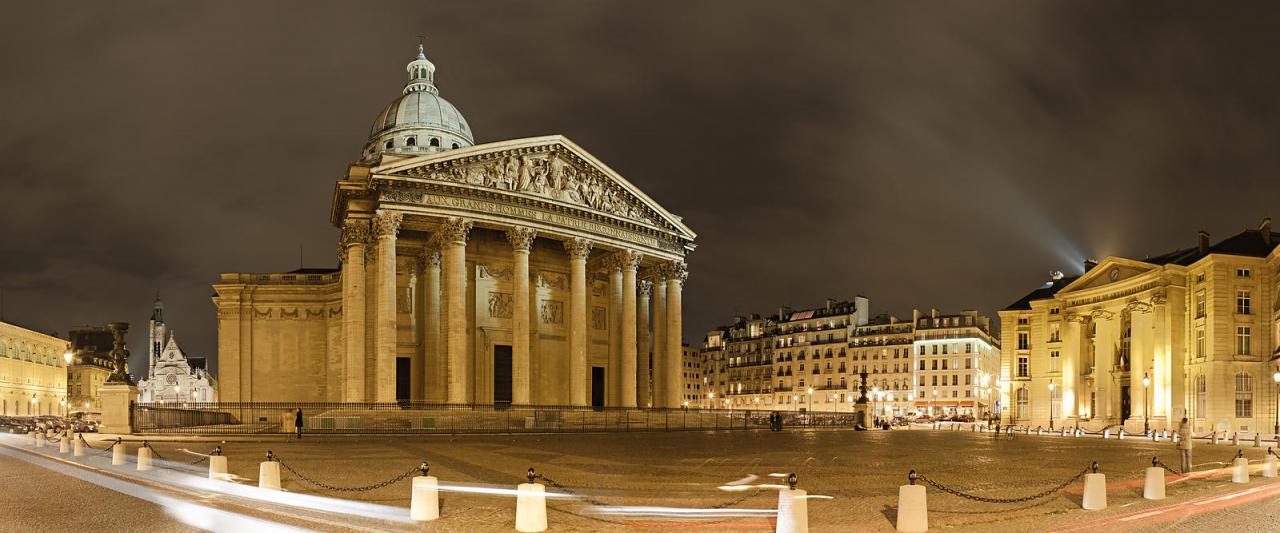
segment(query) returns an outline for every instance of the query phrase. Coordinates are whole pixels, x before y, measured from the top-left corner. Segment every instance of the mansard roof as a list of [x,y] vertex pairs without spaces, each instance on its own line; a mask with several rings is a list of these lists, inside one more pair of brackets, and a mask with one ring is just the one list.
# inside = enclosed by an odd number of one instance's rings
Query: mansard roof
[[1026,295],[1008,306],[1003,310],[1030,310],[1032,301],[1050,298],[1062,289],[1081,277],[1079,276],[1067,276],[1049,282]]

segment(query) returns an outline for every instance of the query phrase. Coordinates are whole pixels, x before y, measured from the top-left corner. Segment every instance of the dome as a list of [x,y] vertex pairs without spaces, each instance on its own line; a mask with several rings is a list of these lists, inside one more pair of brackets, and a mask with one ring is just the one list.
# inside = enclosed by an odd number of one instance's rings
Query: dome
[[408,80],[401,96],[392,102],[377,116],[364,150],[364,157],[368,159],[380,153],[390,153],[400,155],[420,155],[471,146],[475,143],[470,128],[462,114],[452,104],[442,97],[434,83],[435,67],[425,56],[420,44],[417,57],[406,66]]

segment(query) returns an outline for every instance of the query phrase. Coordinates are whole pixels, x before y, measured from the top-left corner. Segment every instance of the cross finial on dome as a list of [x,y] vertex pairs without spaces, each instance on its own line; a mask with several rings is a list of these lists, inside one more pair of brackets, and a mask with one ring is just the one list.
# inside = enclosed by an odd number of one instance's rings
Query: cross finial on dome
[[418,37],[419,41],[418,46],[418,52],[417,59],[422,60],[426,59],[424,51],[424,43],[426,36],[423,34],[419,34]]

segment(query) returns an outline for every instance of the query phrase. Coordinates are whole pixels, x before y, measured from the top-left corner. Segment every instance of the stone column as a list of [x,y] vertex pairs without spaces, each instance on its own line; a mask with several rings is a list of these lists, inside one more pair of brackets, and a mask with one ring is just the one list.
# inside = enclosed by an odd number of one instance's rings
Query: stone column
[[624,407],[637,407],[637,397],[637,366],[636,279],[636,272],[641,255],[632,251],[623,251],[619,257],[622,270],[621,294],[622,298],[619,317],[621,329],[620,334],[621,353],[620,357],[621,363],[619,377],[620,405]]
[[652,282],[644,280],[639,282],[639,299],[637,307],[637,353],[636,374],[635,374],[637,405],[641,407],[648,407],[652,405],[650,386],[650,324],[650,295],[653,288]]
[[1100,418],[1109,422],[1114,422],[1119,418],[1118,390],[1115,394],[1117,398],[1113,400],[1113,371],[1115,364],[1115,348],[1119,341],[1118,317],[1112,312],[1105,311],[1095,315],[1096,333],[1094,338],[1095,348],[1095,367],[1094,378],[1097,412],[1093,414],[1095,419]]
[[517,406],[530,404],[530,315],[529,258],[536,231],[530,228],[512,227],[507,232],[507,237],[513,248],[512,331],[512,403]]
[[621,332],[620,312],[622,307],[623,279],[621,257],[617,254],[613,254],[607,260],[609,279],[609,301],[607,313],[607,328],[609,340],[608,377],[606,384],[607,406],[621,406],[622,398],[621,392],[622,372]]
[[665,367],[667,359],[667,318],[667,285],[666,272],[661,268],[657,268],[653,289],[652,331],[653,341],[652,351],[651,388],[653,406],[659,408],[673,407],[666,404],[666,383],[664,378],[666,374]]
[[569,367],[570,405],[588,405],[586,384],[587,362],[586,354],[587,346],[586,303],[587,305],[586,262],[593,244],[586,239],[572,238],[563,243],[570,261],[570,287],[569,340],[570,354]]
[[1080,317],[1076,315],[1067,315],[1063,325],[1065,329],[1063,333],[1062,376],[1063,393],[1062,398],[1062,419],[1073,423],[1080,413],[1081,395],[1079,384],[1081,369],[1080,365],[1081,331]]
[[466,314],[467,295],[466,244],[472,225],[470,221],[455,216],[444,221],[439,230],[441,246],[442,271],[447,319],[443,336],[446,344],[448,373],[447,384],[447,402],[457,404],[472,402],[471,392],[472,382],[468,360],[469,347]]
[[1153,425],[1163,428],[1169,428],[1172,422],[1177,421],[1170,421],[1172,388],[1170,377],[1170,352],[1170,338],[1167,300],[1164,294],[1157,294],[1150,299],[1153,306],[1153,338],[1152,349],[1153,353],[1152,378],[1152,405],[1151,416],[1153,420]]
[[672,261],[669,266],[667,288],[666,315],[666,331],[667,339],[665,348],[667,352],[663,375],[666,406],[672,408],[681,407],[681,395],[683,391],[682,368],[682,288],[687,275],[684,261]]
[[364,382],[365,374],[365,247],[370,235],[369,221],[346,219],[343,224],[340,242],[345,257],[342,262],[343,302],[343,313],[342,318],[344,341],[343,374],[343,387],[342,400],[346,402],[366,402]]
[[424,399],[429,402],[442,403],[447,400],[446,390],[447,384],[447,366],[441,354],[440,315],[440,289],[441,257],[437,244],[433,241],[425,248],[419,251],[418,258],[421,275],[418,288],[420,306],[418,315],[424,376]]
[[[1131,312],[1130,367],[1130,416],[1133,421],[1133,427],[1141,428],[1146,416],[1148,404],[1155,399],[1152,396],[1154,383],[1150,374],[1149,364],[1153,356],[1152,351],[1152,318],[1148,308],[1134,308]],[[1145,373],[1151,384],[1144,388],[1142,380]]]
[[396,401],[396,281],[396,236],[403,217],[402,213],[381,211],[375,214],[372,222],[377,244],[378,275],[375,290],[376,310],[374,348],[376,385],[374,396],[376,402],[392,402]]

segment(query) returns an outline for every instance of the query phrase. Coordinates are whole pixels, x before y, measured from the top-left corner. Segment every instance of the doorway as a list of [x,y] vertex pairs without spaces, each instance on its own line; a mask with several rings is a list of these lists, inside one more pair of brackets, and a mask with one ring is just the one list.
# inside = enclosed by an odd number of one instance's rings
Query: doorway
[[512,347],[508,345],[495,345],[493,356],[493,404],[498,405],[509,405],[512,401],[513,396],[512,387]]
[[594,407],[604,407],[605,383],[605,370],[603,367],[593,366],[591,369],[591,405]]
[[1130,395],[1130,386],[1121,386],[1120,411],[1121,411],[1120,422],[1122,423],[1128,420],[1131,414]]
[[411,387],[410,383],[411,375],[411,365],[410,358],[406,357],[396,357],[396,401],[401,402],[410,401]]

